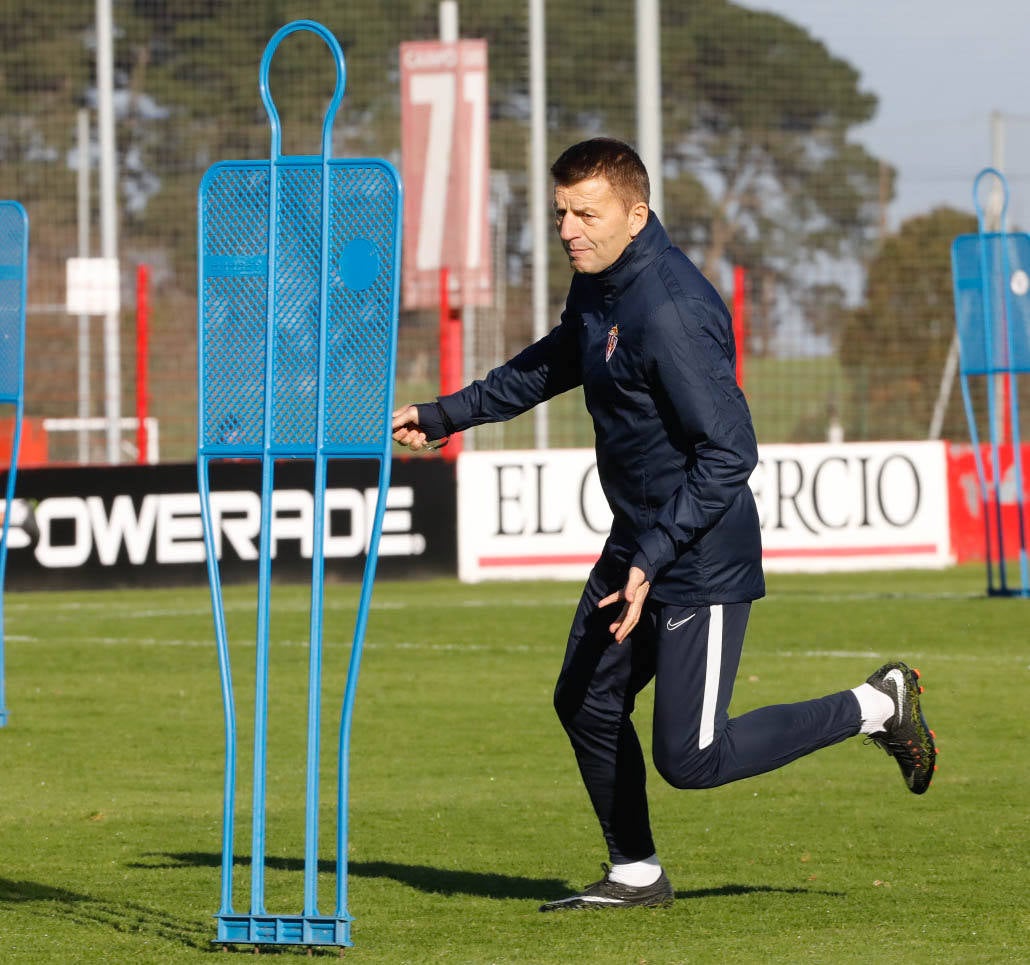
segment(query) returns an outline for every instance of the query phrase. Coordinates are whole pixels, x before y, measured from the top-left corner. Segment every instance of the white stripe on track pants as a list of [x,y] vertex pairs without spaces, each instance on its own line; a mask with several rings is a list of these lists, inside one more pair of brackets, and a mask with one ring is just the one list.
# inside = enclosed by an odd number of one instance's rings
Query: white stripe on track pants
[[645,766],[641,747],[630,717],[638,691],[655,679],[652,751],[657,771],[675,788],[710,788],[775,769],[798,758],[859,733],[859,704],[850,689],[812,700],[759,708],[730,720],[728,712],[750,609],[749,602],[693,607],[647,601],[639,624],[623,644],[616,644],[608,628],[619,611],[616,605],[599,612],[596,602],[623,584],[603,577],[603,560],[592,572],[576,612],[554,698],[555,709],[572,743],[580,770],[603,831],[613,863],[641,860],[655,853],[647,806]]

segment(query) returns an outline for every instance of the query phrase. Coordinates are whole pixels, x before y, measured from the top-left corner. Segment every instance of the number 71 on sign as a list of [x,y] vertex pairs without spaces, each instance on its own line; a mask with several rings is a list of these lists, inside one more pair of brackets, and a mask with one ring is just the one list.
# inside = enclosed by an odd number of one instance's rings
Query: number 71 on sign
[[489,148],[487,79],[487,46],[485,40],[465,40],[452,43],[431,41],[400,44],[401,83],[402,175],[405,184],[402,287],[404,308],[426,308],[438,305],[440,269],[447,268],[452,282],[451,306],[492,304],[492,286],[488,210],[489,184]]

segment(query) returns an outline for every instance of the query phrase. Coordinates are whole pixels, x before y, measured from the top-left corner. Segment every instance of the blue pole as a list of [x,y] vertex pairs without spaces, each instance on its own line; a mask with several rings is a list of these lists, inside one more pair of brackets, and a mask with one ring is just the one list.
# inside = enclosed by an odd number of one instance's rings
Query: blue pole
[[325,515],[325,497],[327,462],[325,451],[325,435],[328,328],[330,173],[328,162],[331,144],[324,132],[322,149],[319,278],[319,322],[315,440],[315,465],[311,603],[309,633],[308,757],[306,796],[304,906],[306,916],[317,916],[318,830],[321,693],[323,636]]
[[1009,410],[1016,489],[1016,505],[1018,521],[1019,556],[1021,584],[1020,593],[1024,596],[1030,595],[1030,570],[1027,557],[1027,541],[1025,521],[1024,479],[1021,446],[1019,388],[1015,366],[1015,350],[1012,320],[1018,317],[1014,309],[1011,286],[1005,282],[1012,277],[1008,244],[1003,236],[1001,240],[1003,310],[1002,321],[1004,328],[1006,355],[1005,364],[1009,401]]
[[[259,570],[256,641],[255,718],[254,742],[251,877],[251,915],[264,915],[264,876],[266,809],[268,683],[268,664],[270,637],[271,527],[275,460],[272,452],[276,339],[277,210],[280,155],[274,149],[268,165],[269,179],[267,246],[268,252],[263,426],[262,431],[262,476],[259,553]],[[271,117],[273,147],[280,143],[280,126],[277,115]]]
[[337,875],[336,914],[340,918],[347,914],[348,841],[349,761],[353,712],[361,660],[378,557],[378,545],[382,527],[390,481],[390,462],[388,458],[380,460],[379,483],[371,536],[364,570],[341,714],[338,754]]
[[198,469],[198,483],[208,576],[214,621],[223,710],[225,741],[224,749],[225,767],[223,794],[223,819],[221,877],[221,900],[219,915],[233,915],[232,899],[236,758],[237,739],[236,732],[236,717],[228,642],[216,544],[210,510],[209,457],[202,456]]
[[3,592],[5,583],[10,517],[14,495],[24,407],[25,333],[27,298],[27,283],[29,226],[28,217],[23,206],[15,201],[2,201],[0,205],[4,254],[0,268],[0,277],[17,282],[17,288],[11,303],[5,304],[6,314],[5,334],[16,351],[7,355],[8,366],[0,374],[0,400],[15,405],[14,427],[5,492],[5,507],[0,535],[0,727],[6,726],[8,718],[5,691],[5,638]]

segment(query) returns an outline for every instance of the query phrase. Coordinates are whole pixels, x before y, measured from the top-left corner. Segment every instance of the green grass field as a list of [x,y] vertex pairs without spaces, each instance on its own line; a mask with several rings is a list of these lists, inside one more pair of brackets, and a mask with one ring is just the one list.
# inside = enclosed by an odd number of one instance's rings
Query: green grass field
[[[925,797],[909,795],[892,760],[856,738],[764,776],[712,791],[680,792],[651,777],[653,827],[678,899],[673,909],[539,915],[537,905],[598,877],[603,845],[566,741],[551,707],[551,692],[578,586],[558,583],[459,585],[451,581],[377,585],[358,692],[352,755],[349,909],[355,920],[346,960],[373,963],[447,963],[1022,962],[1030,960],[1027,817],[1030,777],[1023,754],[1030,676],[1028,601],[985,599],[980,568],[943,572],[769,577],[769,597],[754,607],[733,710],[854,686],[890,655],[905,658],[924,671],[926,714],[943,747],[936,779]],[[0,733],[0,962],[200,962],[212,953],[219,894],[223,730],[210,609],[206,589],[6,595],[8,725]],[[307,598],[303,588],[276,587],[273,594],[267,910],[294,915],[301,907]],[[320,910],[331,914],[335,719],[354,612],[354,586],[331,586],[327,602],[324,857]],[[249,831],[248,677],[253,678],[253,588],[226,593],[241,719],[241,814],[238,820],[236,911],[247,911]],[[644,700],[636,715],[645,742],[649,708]]]

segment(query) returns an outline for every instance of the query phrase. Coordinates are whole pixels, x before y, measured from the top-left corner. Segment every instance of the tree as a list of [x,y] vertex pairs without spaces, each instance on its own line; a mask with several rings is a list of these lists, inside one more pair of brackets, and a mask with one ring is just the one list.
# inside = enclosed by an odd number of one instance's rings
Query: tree
[[[848,136],[874,113],[875,97],[861,90],[857,71],[789,20],[720,0],[682,0],[664,7],[661,39],[664,92],[665,219],[671,234],[718,282],[728,283],[730,265],[744,264],[763,301],[751,316],[763,324],[752,350],[775,344],[776,324],[789,312],[804,312],[810,329],[832,337],[840,293],[820,288],[834,259],[861,261],[875,229],[880,180],[878,163]],[[128,268],[141,259],[153,266],[155,327],[172,326],[167,355],[192,360],[192,329],[182,324],[195,298],[197,185],[204,171],[217,160],[268,157],[269,124],[258,94],[258,64],[270,36],[299,12],[286,0],[114,0],[120,255]],[[79,0],[6,0],[7,42],[0,51],[0,194],[28,204],[33,224],[32,285],[49,304],[63,285],[63,260],[76,250],[76,109],[95,104],[93,5]],[[577,6],[553,4],[548,11],[548,138],[551,157],[575,139],[601,133],[636,141],[633,5],[615,0],[588,0]],[[307,0],[302,15],[322,23],[339,39],[347,59],[347,90],[335,127],[335,154],[399,158],[398,44],[438,36],[436,0]],[[508,175],[506,267],[513,289],[528,286],[528,203],[529,91],[526,6],[498,0],[462,6],[461,35],[486,38],[490,53],[491,168]],[[323,113],[334,83],[331,60],[321,40],[307,33],[291,36],[272,60],[269,85],[282,122],[285,154],[317,152]],[[504,324],[514,346],[530,331],[530,298],[509,297]],[[568,275],[557,269],[552,276],[552,304],[559,305]],[[164,311],[160,298],[174,299],[174,310]]]
[[[852,128],[872,117],[876,98],[859,90],[857,72],[798,26],[774,14],[745,9],[725,0],[688,0],[666,15],[662,26],[667,218],[675,240],[689,248],[711,274],[734,262],[807,286],[803,269],[816,253],[851,258],[869,241],[878,196],[878,163],[847,137]],[[269,37],[295,14],[286,0],[127,0],[116,5],[116,87],[132,96],[119,114],[119,152],[136,164],[120,164],[120,172],[146,171],[174,193],[179,191],[177,175],[194,176],[214,159],[268,155],[268,124],[257,94],[257,61]],[[0,161],[37,157],[23,139],[41,140],[61,158],[71,135],[68,108],[89,102],[92,86],[91,12],[78,0],[11,0],[12,41],[0,53],[0,102],[8,131],[18,130],[23,142],[0,141]],[[559,4],[548,16],[550,141],[557,149],[575,138],[601,132],[635,140],[635,58],[632,11],[624,4],[595,0],[571,14]],[[325,23],[341,41],[347,60],[347,90],[337,127],[345,154],[389,154],[399,146],[397,43],[403,39],[436,36],[437,4],[425,0],[310,0],[303,15]],[[529,82],[524,58],[525,12],[494,0],[462,10],[462,33],[488,39],[490,63],[493,166],[523,174]],[[272,63],[271,89],[284,124],[284,151],[315,152],[322,113],[333,83],[330,61],[319,39],[299,33],[281,47]],[[145,204],[129,216],[146,220]]]
[[848,138],[853,128],[872,119],[877,98],[860,89],[858,72],[799,26],[774,14],[741,8],[732,3],[695,0],[682,23],[663,31],[663,73],[667,83],[679,83],[666,108],[667,166],[678,180],[693,180],[703,185],[705,200],[695,209],[676,204],[676,191],[665,217],[675,235],[697,248],[703,268],[715,277],[728,264],[742,264],[761,280],[766,299],[806,312],[812,330],[825,330],[826,320],[819,318],[830,292],[805,293],[818,282],[812,264],[836,260],[864,261],[875,238],[879,204],[892,195],[892,172],[881,188],[881,163]]
[[[852,403],[849,407],[848,435],[859,438],[926,438],[940,385],[942,372],[955,329],[950,253],[950,244],[957,235],[976,231],[976,218],[947,207],[905,221],[896,234],[888,237],[870,265],[864,302],[847,316],[842,337],[841,360],[851,384]],[[950,404],[943,434],[953,438],[966,437],[965,419],[960,405]]]

